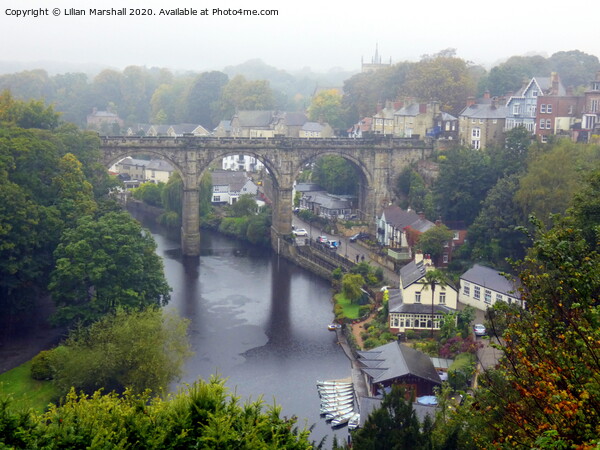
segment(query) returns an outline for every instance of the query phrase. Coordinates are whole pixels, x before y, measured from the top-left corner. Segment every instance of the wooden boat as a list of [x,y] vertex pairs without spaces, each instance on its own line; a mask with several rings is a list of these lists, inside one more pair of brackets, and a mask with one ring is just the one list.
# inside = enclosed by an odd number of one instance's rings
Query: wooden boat
[[352,385],[352,383],[347,381],[330,380],[320,381],[318,380],[316,384],[318,385],[316,386],[337,386]]
[[318,388],[319,393],[325,394],[338,393],[343,393],[351,391],[353,391],[353,386],[346,386],[342,387],[326,387]]
[[347,398],[339,399],[328,401],[321,401],[321,407],[325,407],[342,406],[346,404],[350,404],[355,402],[353,397],[349,397]]
[[332,420],[339,417],[345,416],[345,415],[350,413],[354,414],[354,408],[355,407],[351,406],[350,407],[338,410],[338,411],[326,414],[326,420]]
[[333,403],[336,402],[342,401],[355,398],[353,392],[347,392],[349,393],[339,394],[325,394],[321,395],[321,402]]

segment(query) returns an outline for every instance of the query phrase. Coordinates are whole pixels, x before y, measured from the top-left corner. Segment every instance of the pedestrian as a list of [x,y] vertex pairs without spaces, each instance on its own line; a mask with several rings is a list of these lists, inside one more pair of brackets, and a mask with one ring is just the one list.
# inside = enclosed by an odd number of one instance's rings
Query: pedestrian
[[361,255],[361,262],[364,262],[365,256],[363,255]]
[[360,262],[359,261],[359,256],[357,253],[356,258],[356,263]]

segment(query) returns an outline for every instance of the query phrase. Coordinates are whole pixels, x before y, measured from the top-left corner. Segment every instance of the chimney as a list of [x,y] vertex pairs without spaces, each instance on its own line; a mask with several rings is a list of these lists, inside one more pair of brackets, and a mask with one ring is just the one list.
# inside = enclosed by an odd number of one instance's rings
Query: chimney
[[415,254],[414,261],[417,265],[418,264],[424,260],[424,256],[422,252],[420,251],[416,251]]
[[470,95],[467,99],[467,105],[465,106],[469,107],[473,106],[475,103],[475,97],[471,96]]
[[419,114],[425,114],[427,111],[427,105],[425,104],[419,104]]
[[491,109],[496,109],[497,107],[497,101],[498,101],[497,97],[493,97],[491,100]]
[[551,76],[551,91],[550,95],[555,96],[559,95],[559,77],[557,73],[552,71]]
[[425,219],[425,215],[424,212],[419,212],[417,213],[419,217],[419,218],[423,220]]
[[486,90],[483,95],[483,98],[487,100],[488,99],[490,99],[490,91],[486,89]]

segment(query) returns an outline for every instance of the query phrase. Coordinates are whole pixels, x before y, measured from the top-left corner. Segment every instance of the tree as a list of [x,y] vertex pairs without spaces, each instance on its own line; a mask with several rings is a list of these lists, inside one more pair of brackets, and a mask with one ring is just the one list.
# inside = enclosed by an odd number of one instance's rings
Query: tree
[[320,158],[316,161],[312,176],[312,181],[322,186],[328,193],[336,194],[355,195],[358,191],[358,177],[356,168],[351,163],[341,156],[331,155],[327,155]]
[[375,409],[368,417],[363,427],[351,432],[353,447],[358,449],[379,450],[425,449],[430,448],[431,423],[424,425],[422,431],[417,417],[413,409],[412,403],[406,399],[408,394],[404,388],[394,384],[390,393],[385,395],[380,408]]
[[57,203],[58,208],[64,221],[72,227],[79,217],[93,214],[97,206],[93,197],[93,189],[91,184],[86,180],[82,170],[82,165],[73,154],[68,153],[60,160],[58,170],[57,176],[53,178],[52,183],[56,191]]
[[13,448],[121,448],[125,447],[142,448],[180,449],[189,448],[215,449],[222,448],[309,450],[317,446],[308,441],[310,430],[297,428],[297,418],[281,417],[281,408],[276,405],[265,408],[263,401],[240,403],[239,398],[228,391],[223,380],[214,378],[206,382],[201,380],[165,400],[154,397],[153,393],[146,392],[137,395],[127,390],[122,396],[115,393],[105,394],[99,391],[90,396],[70,391],[61,406],[51,405],[48,411],[40,415],[29,412],[14,411],[6,400],[0,399],[0,440]]
[[55,318],[58,323],[72,324],[78,321],[89,323],[110,312],[114,312],[119,306],[128,309],[141,309],[151,305],[163,305],[168,302],[170,289],[164,277],[162,263],[155,251],[156,246],[151,235],[143,231],[139,224],[125,212],[118,213],[112,212],[100,217],[85,216],[81,218],[75,228],[65,230],[55,253],[56,267],[52,273],[49,289],[58,307]]
[[132,194],[135,199],[140,200],[150,205],[159,207],[163,206],[162,201],[162,191],[164,187],[164,183],[159,183],[147,182],[142,184],[137,188],[133,189]]
[[587,54],[579,50],[573,50],[569,51],[562,51],[552,54],[548,61],[553,70],[559,74],[562,82],[566,86],[575,87],[588,86],[589,82],[595,78],[595,74],[600,70],[600,62],[597,56]]
[[407,95],[411,95],[422,101],[436,101],[440,103],[440,109],[457,115],[464,107],[465,99],[475,94],[476,84],[469,71],[467,62],[454,56],[452,52],[440,52],[439,54],[424,58],[418,63],[413,65],[407,75],[404,90]]
[[274,107],[275,101],[273,92],[269,86],[269,82],[264,80],[250,81],[246,80],[243,76],[239,75],[229,81],[223,88],[222,94],[221,117],[229,117],[233,114],[235,110],[269,110]]
[[492,68],[487,78],[481,80],[480,89],[489,90],[492,96],[503,96],[511,92],[516,92],[521,88],[524,83],[529,81],[533,76],[542,76],[549,77],[551,69],[547,59],[539,55],[534,56],[514,56],[510,58],[505,62]]
[[515,445],[531,448],[536,447],[541,436],[553,435],[552,441],[566,448],[592,448],[597,444],[600,433],[600,377],[600,330],[598,298],[600,294],[600,256],[597,251],[597,240],[590,246],[579,227],[576,208],[563,217],[555,216],[552,229],[546,231],[540,222],[536,221],[535,238],[532,248],[519,268],[522,287],[522,299],[527,303],[527,310],[509,310],[502,316],[507,325],[503,337],[505,345],[501,348],[505,356],[500,360],[498,371],[486,374],[483,381],[484,387],[477,396],[479,409],[491,412],[484,415],[488,427],[494,431],[493,439],[501,445]]
[[561,140],[541,153],[534,155],[528,166],[527,173],[522,176],[519,189],[515,196],[515,200],[522,210],[522,214],[526,217],[530,214],[534,214],[547,225],[550,225],[550,214],[563,214],[570,205],[571,199],[581,185],[582,174],[594,167],[600,160],[600,154],[596,146],[585,145],[573,143],[567,140]]
[[166,391],[169,383],[182,374],[183,362],[191,353],[186,334],[188,321],[158,308],[150,308],[140,311],[128,311],[118,309],[112,314],[107,315],[87,327],[74,328],[65,343],[53,350],[50,359],[55,371],[54,381],[64,395],[72,388],[90,394],[99,389],[122,393],[128,388],[137,394],[149,389],[156,394]]
[[453,232],[441,223],[440,225],[435,226],[424,232],[418,237],[417,247],[422,253],[431,255],[432,260],[437,262],[442,256],[444,252],[444,248],[448,246],[448,242],[452,240],[453,236]]
[[512,175],[498,180],[497,184],[490,189],[482,205],[481,211],[468,230],[468,248],[472,259],[476,261],[487,261],[497,268],[505,265],[506,258],[517,260],[524,256],[527,243],[527,236],[518,228],[527,224],[521,209],[514,200],[515,195],[519,188],[519,179],[517,175]]
[[217,117],[220,104],[222,90],[227,84],[229,80],[227,75],[221,72],[215,71],[201,73],[193,82],[186,96],[186,112],[185,121],[192,123],[198,123],[212,130],[218,123],[218,120],[222,117]]
[[362,287],[365,283],[363,276],[359,274],[345,274],[342,278],[342,292],[345,297],[353,303],[358,302],[362,295]]
[[443,219],[448,221],[457,220],[463,221],[468,225],[473,222],[480,210],[482,201],[491,187],[497,182],[491,167],[489,156],[478,150],[463,148],[458,148],[451,151],[445,152],[439,164],[440,168],[439,176],[433,187],[436,205]]
[[424,291],[431,290],[431,336],[433,339],[434,333],[434,320],[435,290],[438,284],[443,291],[448,284],[447,278],[444,273],[437,269],[431,269],[427,270],[423,278],[417,282],[422,285]]
[[257,204],[255,199],[252,194],[244,194],[239,197],[237,201],[230,206],[232,217],[241,217],[255,215],[257,211]]
[[337,129],[341,128],[344,124],[341,114],[341,109],[342,95],[335,90],[326,90],[318,93],[312,100],[308,110],[308,116],[310,120],[318,122],[322,121],[330,124],[332,128]]

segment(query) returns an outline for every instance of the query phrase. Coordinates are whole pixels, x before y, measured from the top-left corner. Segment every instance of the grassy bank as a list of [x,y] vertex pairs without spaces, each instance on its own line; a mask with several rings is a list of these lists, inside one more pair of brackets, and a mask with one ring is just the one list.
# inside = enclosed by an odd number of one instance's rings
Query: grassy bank
[[31,365],[31,361],[26,363],[0,375],[0,393],[3,395],[10,395],[13,399],[13,405],[25,409],[31,408],[40,412],[44,411],[50,402],[56,401],[58,394],[52,382],[35,380],[30,376]]

